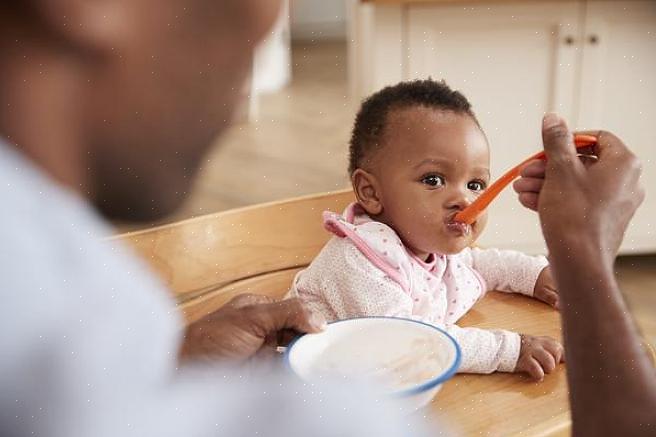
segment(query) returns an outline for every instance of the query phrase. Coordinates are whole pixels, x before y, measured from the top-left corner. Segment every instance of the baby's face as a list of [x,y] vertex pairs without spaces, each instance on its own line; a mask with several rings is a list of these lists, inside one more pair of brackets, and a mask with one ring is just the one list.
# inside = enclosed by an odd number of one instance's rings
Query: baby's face
[[485,136],[471,117],[422,107],[414,107],[392,111],[388,117],[383,148],[375,156],[373,173],[378,181],[383,209],[377,219],[386,223],[394,228],[407,246],[422,258],[433,252],[444,254],[457,253],[473,243],[482,231],[487,220],[485,214],[469,227],[453,222],[455,214],[470,204],[489,184],[489,149]]

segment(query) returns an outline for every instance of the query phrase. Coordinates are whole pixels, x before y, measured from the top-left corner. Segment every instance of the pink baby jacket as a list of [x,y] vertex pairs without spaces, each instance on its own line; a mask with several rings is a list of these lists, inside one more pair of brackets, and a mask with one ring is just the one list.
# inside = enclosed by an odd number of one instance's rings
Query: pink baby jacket
[[428,261],[421,260],[405,247],[396,232],[387,225],[372,220],[358,204],[354,202],[341,215],[330,212],[324,212],[324,226],[334,235],[309,266],[297,275],[287,296],[299,296],[312,308],[322,313],[328,321],[363,316],[392,316],[412,318],[440,327],[452,335],[460,345],[463,353],[460,372],[489,373],[496,371],[512,372],[515,368],[520,350],[520,335],[501,329],[488,330],[457,326],[456,322],[490,289],[532,296],[536,280],[548,263],[544,257],[535,257],[508,250],[468,248],[455,255],[430,254]]

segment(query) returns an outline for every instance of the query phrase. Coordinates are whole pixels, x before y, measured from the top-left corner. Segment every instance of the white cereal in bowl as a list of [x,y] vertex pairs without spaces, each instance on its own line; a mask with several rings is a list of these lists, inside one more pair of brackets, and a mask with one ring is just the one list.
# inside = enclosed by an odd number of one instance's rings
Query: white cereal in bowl
[[441,384],[456,372],[460,359],[460,351],[456,342],[446,333],[433,326],[407,319],[383,317],[371,317],[345,320],[333,323],[322,333],[303,336],[287,349],[287,361],[292,370],[303,379],[307,381],[338,379],[349,381],[365,381],[378,388],[381,392],[396,396],[417,398],[416,404],[425,404],[438,391]]

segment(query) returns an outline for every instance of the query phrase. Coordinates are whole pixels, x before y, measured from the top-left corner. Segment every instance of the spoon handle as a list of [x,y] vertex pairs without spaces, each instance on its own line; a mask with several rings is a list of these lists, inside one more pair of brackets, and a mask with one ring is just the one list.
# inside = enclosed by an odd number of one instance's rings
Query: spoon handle
[[[544,151],[540,151],[526,159],[519,164],[508,171],[492,184],[471,204],[458,213],[454,218],[455,221],[467,224],[472,224],[477,218],[499,194],[506,186],[519,176],[522,169],[525,165],[534,160],[546,160],[546,156]],[[590,135],[574,135],[574,142],[577,149],[591,146],[597,143],[597,138]]]

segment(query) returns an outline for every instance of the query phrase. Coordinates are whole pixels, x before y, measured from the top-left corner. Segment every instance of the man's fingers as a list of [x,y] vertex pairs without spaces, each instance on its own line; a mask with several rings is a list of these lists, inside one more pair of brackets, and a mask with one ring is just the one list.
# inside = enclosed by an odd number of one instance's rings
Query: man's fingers
[[293,330],[289,329],[285,329],[278,332],[277,341],[277,346],[287,346],[293,340],[299,336],[299,335],[298,331]]
[[543,119],[542,134],[545,153],[550,163],[550,168],[558,169],[562,169],[566,167],[573,168],[582,165],[576,155],[576,150],[573,140],[573,136],[566,123],[561,117],[554,113],[547,113]]
[[593,152],[599,159],[592,163],[596,165],[599,164],[612,167],[619,172],[627,172],[639,176],[641,172],[641,165],[640,161],[635,155],[617,136],[610,132],[602,130],[591,131],[579,132],[582,134],[596,136],[597,142],[593,148]]
[[537,211],[538,207],[538,194],[531,192],[521,192],[518,196],[520,203],[525,207],[532,210]]
[[234,308],[241,308],[252,305],[272,303],[274,300],[267,296],[255,294],[243,294],[233,298],[226,304]]
[[525,166],[521,171],[521,178],[517,180],[513,183],[513,189],[517,192],[520,203],[527,208],[536,211],[538,210],[538,201],[539,193],[542,189],[544,182],[546,167],[546,163],[542,160],[536,160]]
[[600,130],[589,130],[587,131],[577,131],[576,134],[587,135],[593,136],[597,138],[597,142],[592,149],[594,154],[599,157],[605,157],[611,152],[623,152],[628,150],[621,140],[611,132]]
[[643,170],[641,161],[637,157],[620,139],[610,132],[604,131],[598,131],[598,143],[596,152],[599,159],[597,164],[607,168],[607,171],[614,171],[628,177],[625,183],[630,184],[635,187],[635,191],[633,198],[637,200],[637,206],[641,203],[644,196],[639,180]]
[[546,169],[546,162],[543,160],[534,160],[527,164],[521,169],[520,174],[522,177],[539,178],[544,178]]
[[250,311],[254,322],[261,324],[260,328],[265,330],[264,335],[286,329],[290,329],[305,333],[319,332],[325,329],[326,321],[320,313],[311,310],[297,298],[293,298],[277,302],[245,308]]
[[523,177],[513,182],[513,188],[517,193],[528,192],[539,193],[542,188],[545,180],[541,178]]

